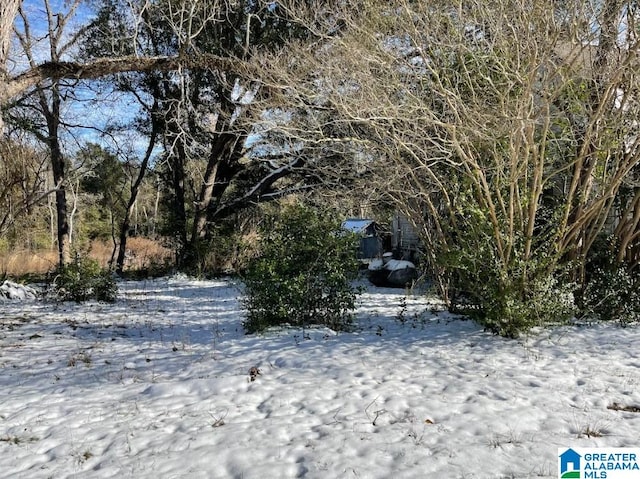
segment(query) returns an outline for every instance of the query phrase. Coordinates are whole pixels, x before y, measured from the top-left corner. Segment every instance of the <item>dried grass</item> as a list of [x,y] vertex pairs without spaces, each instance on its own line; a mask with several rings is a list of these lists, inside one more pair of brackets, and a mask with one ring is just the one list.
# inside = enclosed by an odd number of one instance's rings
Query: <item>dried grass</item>
[[19,277],[31,274],[43,274],[52,269],[56,266],[58,258],[58,252],[53,250],[49,251],[45,250],[35,252],[27,250],[16,250],[18,251],[0,253],[0,274],[12,277]]
[[[28,275],[42,275],[54,269],[57,265],[58,254],[56,250],[42,250],[36,251],[18,250],[10,252],[0,253],[0,275],[12,277],[20,277]],[[142,270],[165,264],[173,260],[173,254],[171,250],[163,246],[160,241],[137,237],[127,240],[127,256],[125,262],[125,270]],[[106,242],[93,241],[88,250],[88,255],[99,262],[101,266],[107,267],[112,256],[113,244]]]

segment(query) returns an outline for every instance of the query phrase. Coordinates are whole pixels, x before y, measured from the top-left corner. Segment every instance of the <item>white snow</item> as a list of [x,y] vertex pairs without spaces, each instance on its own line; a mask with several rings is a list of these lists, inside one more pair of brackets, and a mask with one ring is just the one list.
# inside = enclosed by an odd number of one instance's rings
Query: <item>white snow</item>
[[403,270],[408,268],[415,269],[415,265],[410,261],[402,260],[390,259],[384,267],[388,270],[393,271]]
[[24,285],[7,280],[5,280],[0,287],[0,300],[31,300],[36,299],[37,295],[37,291],[32,287]]
[[594,325],[548,329],[519,341],[494,337],[472,322],[443,313],[440,303],[420,295],[405,296],[405,290],[372,288],[361,297],[355,333],[336,333],[325,328],[281,330],[250,337],[242,332],[241,286],[231,281],[162,280],[121,283],[121,297],[115,305],[92,303],[54,305],[43,301],[0,302],[0,476],[4,478],[353,478],[557,478],[557,447],[638,447],[639,413],[608,409],[612,405],[640,406],[640,330],[638,326]]
[[410,268],[411,270],[416,268],[415,264],[409,261],[405,260],[388,259],[386,262],[383,260],[378,258],[371,260],[368,266],[368,269],[373,271],[382,269],[383,268],[389,271],[397,271]]

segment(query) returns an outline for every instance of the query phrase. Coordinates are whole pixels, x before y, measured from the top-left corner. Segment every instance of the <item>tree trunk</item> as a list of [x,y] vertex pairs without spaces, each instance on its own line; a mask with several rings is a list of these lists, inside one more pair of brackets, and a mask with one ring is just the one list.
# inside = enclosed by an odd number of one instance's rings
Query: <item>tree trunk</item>
[[116,262],[116,272],[121,275],[124,268],[124,264],[126,252],[126,246],[131,219],[142,182],[146,174],[148,163],[154,149],[158,132],[157,127],[154,123],[149,143],[139,170],[136,180],[132,186],[129,200],[122,225],[120,231],[120,237],[118,254]]
[[[21,1],[22,0],[3,0],[0,4],[0,81],[4,82],[6,78],[6,67],[13,29],[12,30],[13,23],[18,11]],[[0,83],[0,88],[4,86]]]
[[70,231],[68,219],[66,188],[65,182],[66,178],[65,163],[59,140],[60,112],[60,107],[61,99],[58,85],[54,84],[51,89],[51,103],[50,108],[47,102],[46,97],[43,92],[40,96],[40,103],[46,119],[48,136],[47,141],[51,158],[54,184],[57,189],[55,194],[56,202],[57,230],[57,236],[59,259],[59,265],[61,266],[68,263],[70,259]]
[[[225,133],[219,135],[211,150],[196,207],[194,215],[194,221],[191,238],[191,243],[196,247],[198,242],[206,236],[206,224],[208,212],[214,198],[222,193],[228,182],[223,178],[218,178],[224,169],[228,171],[233,169],[233,164],[237,159],[242,149],[245,136],[231,133]],[[216,182],[219,179],[224,180],[218,184],[216,189]]]
[[178,245],[176,258],[177,266],[181,267],[184,263],[186,256],[188,242],[185,197],[185,171],[186,151],[182,139],[178,139],[177,142],[171,165],[172,171],[171,181],[174,195],[173,200],[174,230],[177,235]]
[[[0,3],[0,91],[6,91],[8,80],[7,73],[7,63],[13,29],[12,26],[22,0],[2,0]],[[2,117],[0,114],[0,132],[1,134],[4,126]]]
[[588,236],[589,222],[582,221],[592,192],[594,171],[598,163],[599,142],[601,133],[599,126],[604,112],[614,108],[615,97],[606,91],[611,87],[611,65],[616,63],[612,57],[616,51],[619,23],[621,12],[621,0],[606,0],[602,5],[602,12],[600,18],[600,27],[594,60],[591,66],[592,80],[589,98],[585,105],[588,118],[584,125],[579,126],[583,119],[578,119],[574,127],[580,136],[577,143],[571,183],[566,204],[566,210],[562,230],[564,236],[559,250],[567,253],[567,258],[577,264],[573,279],[581,283],[585,281],[585,261],[588,247],[593,241]]

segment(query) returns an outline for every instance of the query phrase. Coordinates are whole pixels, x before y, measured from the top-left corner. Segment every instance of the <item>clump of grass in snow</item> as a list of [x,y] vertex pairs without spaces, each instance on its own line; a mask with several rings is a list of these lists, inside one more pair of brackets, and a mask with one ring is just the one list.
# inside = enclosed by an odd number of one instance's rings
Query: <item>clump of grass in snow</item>
[[74,367],[80,362],[84,363],[87,367],[91,365],[92,361],[91,355],[86,351],[81,351],[70,356],[67,365],[70,367]]
[[38,441],[38,437],[31,437],[9,436],[2,436],[4,437],[0,437],[0,442],[4,442],[9,444],[18,445],[22,444],[26,442],[34,442]]

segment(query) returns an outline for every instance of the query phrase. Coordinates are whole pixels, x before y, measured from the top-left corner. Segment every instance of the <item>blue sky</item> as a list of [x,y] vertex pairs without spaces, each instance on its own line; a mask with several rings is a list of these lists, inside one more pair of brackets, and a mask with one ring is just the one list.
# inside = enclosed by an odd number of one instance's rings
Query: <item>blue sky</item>
[[[92,142],[104,145],[114,150],[123,149],[133,150],[140,157],[146,149],[146,138],[134,131],[113,136],[103,136],[99,131],[114,122],[123,122],[134,118],[140,109],[136,101],[126,95],[109,92],[99,93],[86,82],[77,84],[74,88],[75,100],[69,95],[63,103],[63,114],[65,121],[72,126],[63,138],[66,150],[72,153],[82,142]],[[48,25],[45,0],[23,0],[23,10],[28,18],[30,32],[35,44],[32,50],[36,61],[41,63],[50,59],[48,35]],[[87,23],[94,14],[89,1],[82,1],[69,21],[65,30],[65,37],[69,38],[81,26]],[[14,40],[12,60],[9,66],[14,74],[28,68],[28,61],[20,45]],[[57,13],[65,15],[69,12],[71,2],[67,0],[49,0],[49,4],[54,15]],[[25,31],[22,19],[18,17],[14,26],[20,31]],[[63,59],[71,60],[77,49],[71,48]]]

